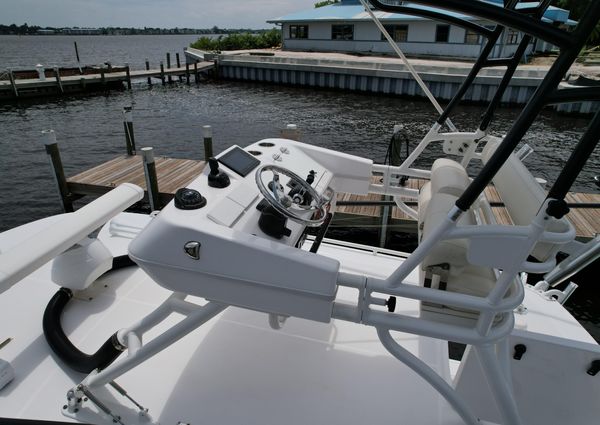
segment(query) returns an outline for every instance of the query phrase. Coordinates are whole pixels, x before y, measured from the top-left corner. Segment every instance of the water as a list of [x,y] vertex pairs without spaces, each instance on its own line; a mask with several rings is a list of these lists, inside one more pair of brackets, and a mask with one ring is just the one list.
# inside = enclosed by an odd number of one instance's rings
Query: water
[[[209,82],[198,86],[179,84],[169,87],[155,86],[148,88],[144,82],[137,82],[132,91],[114,92],[109,94],[72,97],[12,105],[0,105],[0,231],[37,219],[62,212],[48,160],[41,142],[40,130],[52,128],[56,131],[66,174],[72,175],[126,152],[121,118],[123,106],[133,105],[137,147],[153,146],[157,155],[202,159],[202,125],[213,125],[216,152],[234,144],[245,146],[262,138],[277,136],[286,123],[296,123],[301,130],[303,141],[383,161],[393,124],[403,124],[413,146],[427,132],[436,115],[428,102],[369,94],[359,94],[235,82]],[[83,63],[94,63],[111,60],[116,64],[127,61],[135,68],[141,68],[146,57],[156,64],[166,53],[180,51],[197,36],[88,36],[24,37],[0,36],[0,61],[16,68],[30,67],[36,63],[73,64],[72,40],[78,41]],[[568,151],[584,131],[587,121],[545,112],[524,138],[536,151],[527,161],[535,175],[553,181],[567,159]],[[589,300],[598,296],[579,289],[579,315],[600,341],[599,319],[600,313]],[[600,156],[597,151],[589,160],[587,168],[574,185],[576,191],[597,192],[592,180],[600,171]],[[474,130],[481,112],[481,107],[464,106],[452,118],[460,130]],[[498,135],[506,132],[518,113],[516,109],[501,109],[492,125]],[[441,150],[438,146],[421,164],[425,165]]]

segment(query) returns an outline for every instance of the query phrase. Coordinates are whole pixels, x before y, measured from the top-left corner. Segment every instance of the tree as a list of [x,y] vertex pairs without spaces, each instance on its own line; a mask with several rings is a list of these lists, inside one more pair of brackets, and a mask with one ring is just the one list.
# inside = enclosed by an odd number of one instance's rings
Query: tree
[[[553,4],[559,7],[569,11],[569,18],[574,20],[578,20],[584,15],[587,8],[591,1],[598,1],[596,0],[553,0]],[[587,46],[597,46],[600,42],[600,21],[596,26],[594,30],[591,34],[587,42]]]
[[314,8],[318,8],[326,6],[337,3],[339,3],[340,0],[324,0],[326,1],[321,1],[314,4]]

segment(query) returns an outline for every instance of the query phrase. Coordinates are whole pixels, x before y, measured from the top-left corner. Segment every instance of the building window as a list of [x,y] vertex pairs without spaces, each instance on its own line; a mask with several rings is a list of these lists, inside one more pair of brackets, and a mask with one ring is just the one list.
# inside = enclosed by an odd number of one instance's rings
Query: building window
[[519,40],[519,33],[516,31],[512,29],[509,29],[508,31],[506,44],[518,44]]
[[[385,29],[391,36],[395,42],[406,42],[408,38],[408,25],[384,25]],[[382,32],[381,37],[382,42],[386,39]]]
[[308,39],[308,25],[290,25],[289,30],[289,38],[292,39]]
[[477,32],[470,30],[467,29],[465,35],[465,44],[479,44],[480,40],[479,34]]
[[352,25],[332,25],[332,40],[353,40],[354,26]]
[[450,25],[437,25],[436,30],[435,41],[438,42],[449,42]]

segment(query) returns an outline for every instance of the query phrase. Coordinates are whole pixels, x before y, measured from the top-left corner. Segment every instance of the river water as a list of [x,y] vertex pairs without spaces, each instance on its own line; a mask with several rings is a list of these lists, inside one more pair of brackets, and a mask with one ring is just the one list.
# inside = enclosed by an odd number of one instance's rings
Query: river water
[[[54,129],[58,139],[66,174],[73,175],[125,152],[121,108],[132,105],[134,109],[134,123],[137,147],[153,146],[157,155],[202,159],[202,125],[213,125],[216,152],[233,144],[244,146],[262,138],[277,136],[286,123],[296,123],[302,131],[302,141],[383,161],[393,125],[402,124],[414,147],[435,119],[436,114],[427,101],[377,95],[226,81],[208,82],[197,85],[176,84],[169,87],[154,85],[151,89],[142,81],[135,83],[133,90],[106,94],[70,97],[0,106],[0,231],[59,212],[60,205],[48,160],[41,142],[40,130]],[[0,65],[16,69],[33,67],[37,63],[48,65],[74,65],[73,41],[77,41],[83,65],[109,61],[116,65],[128,62],[135,69],[141,69],[146,57],[155,65],[169,52],[173,56],[198,37],[192,36],[0,36]],[[552,182],[567,158],[569,149],[585,129],[587,120],[569,117],[548,111],[543,113],[524,138],[536,151],[526,161],[535,174]],[[482,108],[477,106],[463,106],[451,118],[460,130],[475,130]],[[600,174],[600,155],[596,152],[575,184],[574,190],[594,192],[593,176]],[[500,109],[492,127],[497,135],[504,134],[518,114],[518,109]],[[600,316],[596,311],[586,321],[597,324]]]

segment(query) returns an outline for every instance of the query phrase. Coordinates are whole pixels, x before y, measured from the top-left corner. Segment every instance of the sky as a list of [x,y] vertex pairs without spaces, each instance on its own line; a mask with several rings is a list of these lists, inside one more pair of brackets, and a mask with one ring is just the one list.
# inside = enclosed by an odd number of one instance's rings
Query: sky
[[152,27],[173,28],[177,27],[200,28],[210,28],[216,25],[221,28],[266,28],[271,27],[265,21],[288,13],[312,8],[317,0],[103,0],[0,0],[0,24],[24,24],[55,27],[68,27],[72,26],[87,27]]

